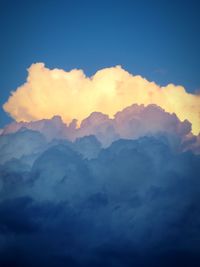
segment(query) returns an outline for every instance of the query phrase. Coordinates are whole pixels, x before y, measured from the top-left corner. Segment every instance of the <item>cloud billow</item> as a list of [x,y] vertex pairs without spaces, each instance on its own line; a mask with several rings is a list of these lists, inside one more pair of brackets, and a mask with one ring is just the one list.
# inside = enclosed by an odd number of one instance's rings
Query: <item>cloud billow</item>
[[[180,147],[180,150],[191,150],[196,153],[200,153],[200,143],[199,136],[193,135],[191,131],[191,123],[186,120],[181,122],[176,115],[166,112],[161,108],[153,104],[147,106],[134,104],[116,113],[112,120],[108,115],[98,112],[94,112],[82,121],[79,127],[77,127],[77,123],[74,119],[69,125],[65,124],[59,116],[55,116],[51,119],[43,119],[38,121],[24,122],[14,122],[6,126],[2,131],[0,141],[0,145],[8,142],[10,145],[9,139],[11,141],[10,134],[26,129],[41,133],[47,139],[43,143],[51,141],[55,139],[59,139],[71,141],[87,136],[93,135],[96,137],[103,147],[107,147],[114,141],[121,139],[136,139],[144,136],[165,135],[174,143],[171,145],[175,146],[175,144]],[[26,140],[20,140],[21,144]],[[1,150],[0,152],[0,160],[1,158]]]
[[200,152],[199,118],[199,96],[187,93],[183,87],[170,85],[163,88],[140,77],[131,75],[119,66],[98,71],[93,77],[87,78],[81,70],[64,71],[56,69],[50,70],[42,64],[34,64],[30,67],[27,82],[15,91],[4,105],[4,109],[16,120],[0,130],[0,266],[5,267],[67,267],[112,267],[157,267],[180,266],[197,267],[200,263]]
[[[179,153],[173,150],[167,139],[157,136],[129,140],[119,139],[107,148],[100,149],[96,155],[96,142],[94,137],[87,137],[87,145],[90,141],[90,150],[94,146],[95,156],[91,159],[86,159],[77,148],[77,144],[60,140],[55,141],[42,152],[38,153],[32,164],[24,163],[24,156],[17,160],[13,159],[1,165],[0,224],[0,262],[1,266],[80,266],[184,266],[198,266],[199,260],[200,235],[199,235],[200,157],[190,152]],[[29,133],[34,135],[34,131]]]
[[98,71],[91,77],[86,77],[82,70],[74,69],[70,71],[66,71],[59,69],[49,69],[42,63],[37,63],[31,65],[28,71],[27,81],[13,92],[6,103],[3,106],[4,110],[13,118],[17,121],[29,121],[45,119],[49,119],[58,114],[66,124],[77,118],[79,125],[83,119],[87,117],[93,112],[102,112],[109,115],[112,119],[115,113],[133,104],[143,105],[155,104],[159,106],[169,113],[175,113],[181,121],[188,120],[192,123],[192,130],[195,135],[199,134],[200,130],[199,108],[200,104],[200,96],[196,94],[187,93],[185,89],[181,86],[176,86],[172,84],[162,87],[153,82],[150,82],[138,75],[132,75],[119,66],[103,69]]

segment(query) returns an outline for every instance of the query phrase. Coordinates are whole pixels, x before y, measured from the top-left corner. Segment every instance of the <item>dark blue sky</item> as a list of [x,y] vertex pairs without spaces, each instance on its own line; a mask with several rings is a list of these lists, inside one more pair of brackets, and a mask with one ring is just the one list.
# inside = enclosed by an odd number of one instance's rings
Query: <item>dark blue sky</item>
[[[119,64],[133,74],[139,74],[162,85],[169,83],[180,84],[186,87],[187,91],[192,92],[200,90],[200,77],[199,73],[200,67],[200,1],[169,1],[138,0],[92,1],[58,1],[42,1],[0,0],[0,28],[1,32],[0,55],[0,106],[6,101],[11,91],[16,89],[20,85],[26,81],[26,70],[33,62],[44,62],[50,69],[55,67],[69,70],[73,68],[83,68],[87,75],[91,75],[101,68]],[[9,122],[9,117],[0,109],[0,127]]]

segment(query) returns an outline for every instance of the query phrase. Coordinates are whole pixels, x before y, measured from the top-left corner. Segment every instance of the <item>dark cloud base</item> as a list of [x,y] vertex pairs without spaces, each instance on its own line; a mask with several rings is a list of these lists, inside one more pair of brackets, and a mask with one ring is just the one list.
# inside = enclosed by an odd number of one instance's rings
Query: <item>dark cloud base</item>
[[177,137],[165,133],[136,138],[135,140],[119,139],[106,148],[102,148],[101,144],[95,136],[87,136],[80,138],[73,142],[55,139],[47,141],[43,135],[37,131],[22,129],[14,133],[0,136],[0,267],[39,267],[43,266],[56,267],[81,267],[85,266],[110,267],[137,267],[200,266],[200,156],[188,151],[183,153]]

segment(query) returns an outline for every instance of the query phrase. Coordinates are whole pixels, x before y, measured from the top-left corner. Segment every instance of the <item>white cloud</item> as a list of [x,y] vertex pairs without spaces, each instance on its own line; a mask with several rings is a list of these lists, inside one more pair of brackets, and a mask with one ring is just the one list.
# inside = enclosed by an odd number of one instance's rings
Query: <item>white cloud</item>
[[45,67],[43,63],[37,63],[32,65],[28,70],[27,82],[15,90],[3,107],[5,111],[9,113],[11,117],[18,121],[26,121],[37,120],[46,118],[50,118],[56,115],[60,115],[64,122],[68,123],[74,118],[78,119],[79,123],[86,117],[95,111],[107,114],[111,117],[117,112],[134,103],[147,105],[153,103],[163,108],[167,112],[176,114],[180,120],[184,121],[186,119],[192,123],[192,127],[193,133],[198,134],[200,130],[200,96],[187,93],[183,87],[170,84],[165,87],[161,87],[156,84],[145,79],[140,76],[135,76],[124,70],[119,66],[103,69],[96,72],[94,76],[90,77],[86,77],[83,71],[75,69],[68,72],[60,69],[55,69],[51,70]]

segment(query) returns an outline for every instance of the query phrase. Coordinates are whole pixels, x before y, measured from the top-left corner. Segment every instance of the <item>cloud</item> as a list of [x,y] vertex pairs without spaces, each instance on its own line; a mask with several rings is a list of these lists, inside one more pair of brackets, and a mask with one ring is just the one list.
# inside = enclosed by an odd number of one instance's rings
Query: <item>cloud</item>
[[35,131],[37,131],[43,134],[46,138],[49,141],[55,138],[66,138],[65,133],[65,132],[67,125],[64,123],[63,122],[60,116],[55,116],[49,120],[48,119],[38,120],[40,121],[26,122],[13,122],[4,127],[2,130],[1,134],[4,135],[11,133],[17,132],[18,131],[22,128],[26,128]]
[[[147,106],[134,104],[116,113],[112,119],[107,115],[99,112],[94,112],[84,119],[82,121],[79,128],[77,128],[75,119],[70,125],[65,124],[59,116],[55,116],[51,119],[47,119],[31,122],[14,122],[8,125],[2,130],[2,139],[0,136],[0,144],[6,137],[3,138],[3,136],[16,132],[23,128],[29,129],[33,131],[37,131],[44,135],[47,141],[50,142],[54,139],[68,140],[75,143],[76,149],[78,150],[88,158],[95,157],[98,153],[100,144],[90,138],[88,140],[87,137],[92,135],[96,137],[103,147],[107,147],[114,141],[122,138],[125,139],[136,139],[143,136],[150,135],[163,135],[173,142],[173,147],[182,151],[191,150],[198,154],[200,150],[199,136],[196,136],[191,133],[191,123],[186,120],[182,122],[178,119],[176,115],[165,112],[163,109],[153,104]],[[77,138],[81,138],[81,142],[75,141]],[[9,144],[12,148],[12,139]],[[95,145],[96,147],[96,153],[95,150]]]
[[[135,140],[118,140],[106,149],[102,149],[96,158],[91,160],[86,160],[68,146],[61,143],[49,148],[38,156],[30,170],[18,162],[15,167],[10,168],[7,163],[3,165],[0,174],[1,181],[2,175],[9,168],[10,177],[16,177],[17,173],[21,179],[14,179],[2,188],[0,196],[0,266],[27,266],[38,267],[46,265],[51,267],[60,266],[80,267],[87,266],[151,266],[193,266],[198,266],[200,249],[200,235],[199,231],[200,211],[199,203],[200,199],[200,157],[189,152],[185,153],[174,152],[167,141],[157,137],[145,137]],[[4,175],[3,180],[6,184],[6,178],[10,181],[8,177]],[[26,177],[23,176],[23,168],[26,172]],[[20,189],[16,195],[16,188]]]
[[175,113],[181,121],[188,120],[192,123],[192,130],[194,134],[198,134],[200,130],[200,118],[199,114],[200,100],[200,96],[198,95],[187,93],[183,87],[170,84],[164,87],[160,87],[156,83],[148,81],[140,76],[135,76],[124,70],[119,66],[103,69],[98,71],[91,77],[86,77],[83,71],[75,69],[70,71],[66,71],[59,69],[55,69],[51,70],[45,67],[43,63],[37,63],[32,65],[28,70],[27,82],[15,90],[3,107],[5,111],[9,113],[11,117],[18,121],[25,121],[38,120],[46,118],[49,119],[56,115],[60,115],[65,123],[69,123],[73,118],[77,119],[79,123],[93,112],[102,112],[109,115],[112,119],[115,113],[135,103],[147,105],[153,103],[161,107],[166,111],[170,113]]
[[45,137],[38,131],[34,131],[28,130],[25,128],[21,128],[18,132],[0,136],[0,164],[4,163],[14,158],[17,159],[33,154],[37,155],[39,153],[45,149],[47,144]]
[[106,115],[98,112],[93,113],[87,118],[83,120],[80,126],[76,131],[76,135],[81,136],[90,134],[94,134],[100,140],[104,146],[109,146],[112,142],[121,138],[126,139],[136,139],[140,137],[148,135],[152,135],[164,133],[165,134],[177,136],[178,139],[182,140],[185,136],[189,134],[191,130],[191,124],[187,121],[181,122],[175,114],[169,114],[159,107],[155,105],[148,105],[148,106],[133,104],[135,105],[130,106],[115,114],[113,119],[111,119]]
[[87,78],[81,70],[64,71],[55,69],[50,71],[41,64],[35,64],[30,67],[27,83],[15,91],[3,108],[17,120],[23,120],[27,122],[14,122],[2,129],[0,135],[0,266],[24,267],[57,266],[81,267],[86,266],[128,266],[173,266],[198,266],[200,259],[200,205],[200,135],[193,135],[199,131],[199,96],[186,93],[184,88],[171,85],[161,88],[139,76],[133,76],[118,66],[98,71],[93,77]]

